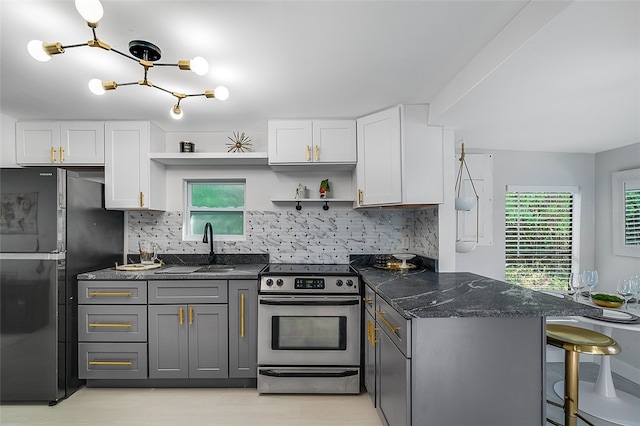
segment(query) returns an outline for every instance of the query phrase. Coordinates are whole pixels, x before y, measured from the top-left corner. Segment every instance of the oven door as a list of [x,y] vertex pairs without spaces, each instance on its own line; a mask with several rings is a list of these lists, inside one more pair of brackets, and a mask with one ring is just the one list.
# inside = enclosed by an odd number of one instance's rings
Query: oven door
[[341,296],[288,296],[260,295],[258,313],[258,364],[277,366],[359,366],[360,354],[360,299],[357,295]]

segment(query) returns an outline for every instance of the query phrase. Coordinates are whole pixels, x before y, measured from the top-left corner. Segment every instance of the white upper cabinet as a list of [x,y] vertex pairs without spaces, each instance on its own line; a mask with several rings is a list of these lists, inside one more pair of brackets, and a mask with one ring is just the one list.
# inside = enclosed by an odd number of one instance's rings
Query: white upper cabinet
[[443,130],[440,126],[428,126],[428,105],[402,105],[366,116],[357,120],[357,146],[358,160],[356,168],[356,176],[357,196],[356,207],[406,205],[438,204],[443,202]]
[[331,165],[352,165],[356,163],[356,151],[355,120],[270,120],[268,124],[269,131],[268,136],[269,165],[300,165],[304,164]]
[[161,129],[149,122],[139,121],[123,121],[121,122],[107,122],[105,126],[106,139],[105,144],[105,206],[109,209],[136,210],[164,210],[166,197],[166,174],[164,165],[154,161],[150,161],[150,152],[159,150],[164,144],[164,135]]
[[104,164],[104,122],[86,121],[47,121],[43,122],[16,122],[16,163],[22,165],[64,165],[91,166]]

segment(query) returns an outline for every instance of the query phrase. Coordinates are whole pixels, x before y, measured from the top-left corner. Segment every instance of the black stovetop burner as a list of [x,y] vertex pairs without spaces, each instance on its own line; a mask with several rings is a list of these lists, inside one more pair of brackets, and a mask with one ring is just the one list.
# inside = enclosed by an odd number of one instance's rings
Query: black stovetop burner
[[353,268],[348,264],[297,264],[271,263],[262,270],[261,274],[264,275],[341,275],[355,275],[357,274]]

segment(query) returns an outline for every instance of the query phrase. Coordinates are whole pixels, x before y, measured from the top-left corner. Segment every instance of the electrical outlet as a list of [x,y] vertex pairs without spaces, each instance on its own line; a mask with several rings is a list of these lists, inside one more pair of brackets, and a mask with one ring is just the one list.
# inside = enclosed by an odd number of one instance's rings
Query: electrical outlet
[[408,236],[403,236],[402,239],[402,248],[407,250],[410,249],[410,237]]

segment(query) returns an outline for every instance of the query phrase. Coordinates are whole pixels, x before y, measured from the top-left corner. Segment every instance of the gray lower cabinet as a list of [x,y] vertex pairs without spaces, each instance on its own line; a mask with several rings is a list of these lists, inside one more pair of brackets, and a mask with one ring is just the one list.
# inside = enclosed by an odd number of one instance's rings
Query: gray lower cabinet
[[79,281],[78,329],[78,374],[80,379],[143,379],[147,377],[147,281]]
[[364,291],[363,304],[365,308],[364,313],[363,335],[366,336],[366,341],[363,346],[364,350],[364,385],[372,400],[374,406],[377,406],[376,393],[376,345],[378,342],[377,330],[375,319],[375,294],[370,287],[365,286]]
[[228,378],[228,331],[227,280],[159,280],[148,282],[149,297],[149,378],[175,379],[180,378]]
[[[446,425],[456,426],[461,425],[539,425],[544,423],[545,404],[544,386],[545,317],[490,317],[422,318],[405,319],[379,295],[373,297],[375,309],[365,308],[365,315],[368,347],[375,345],[375,355],[365,349],[365,382],[368,392],[375,393],[376,408],[383,423],[391,426]],[[372,371],[376,377],[373,385],[368,377]],[[365,306],[367,306],[367,290],[372,290],[365,285]]]
[[229,329],[229,378],[257,378],[257,293],[258,287],[255,280],[230,280],[228,289]]
[[373,332],[378,331],[374,334],[375,354],[375,383],[377,406],[379,412],[388,425],[411,425],[411,419],[411,348],[410,344],[411,328],[411,321],[403,318],[382,299],[378,297],[375,304],[376,323]]
[[151,379],[241,379],[240,384],[245,379],[255,379],[257,375],[257,296],[258,284],[255,280],[217,280],[79,281],[78,329],[79,341],[79,377],[83,379],[145,379],[151,383]]
[[228,338],[227,305],[191,304],[189,305],[155,305],[149,306],[149,378],[228,378]]

